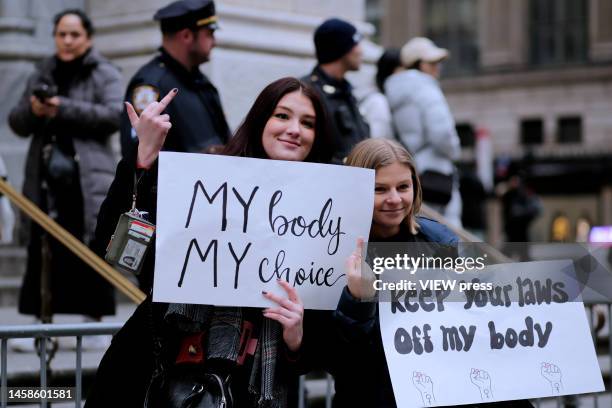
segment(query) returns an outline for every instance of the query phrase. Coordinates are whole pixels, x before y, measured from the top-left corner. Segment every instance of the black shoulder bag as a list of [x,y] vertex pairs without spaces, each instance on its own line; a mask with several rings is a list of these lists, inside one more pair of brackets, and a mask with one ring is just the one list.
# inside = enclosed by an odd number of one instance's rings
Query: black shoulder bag
[[178,356],[174,362],[166,364],[164,359],[166,355],[164,348],[166,342],[156,329],[153,313],[153,308],[151,303],[150,312],[150,321],[153,337],[154,372],[145,395],[144,408],[233,408],[233,399],[230,387],[230,376],[224,377],[218,374],[207,371],[204,365],[204,346],[202,342],[204,334],[189,336],[181,345],[181,349]]
[[53,187],[60,188],[68,188],[74,185],[78,182],[78,165],[76,159],[65,153],[59,146],[54,135],[51,142],[51,143],[43,148],[43,160],[45,175],[47,180]]
[[447,175],[434,170],[427,170],[420,174],[419,178],[421,183],[423,201],[435,204],[446,205],[450,202],[452,196],[453,182],[453,175]]

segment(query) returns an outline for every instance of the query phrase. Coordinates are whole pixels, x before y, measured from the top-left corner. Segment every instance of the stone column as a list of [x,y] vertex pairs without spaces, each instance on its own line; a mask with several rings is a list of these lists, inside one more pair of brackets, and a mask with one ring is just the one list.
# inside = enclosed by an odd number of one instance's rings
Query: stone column
[[479,14],[481,53],[481,64],[484,69],[491,68],[523,65],[526,61],[528,40],[528,5],[526,0],[516,0],[512,1],[500,0],[479,0]]
[[381,2],[384,9],[384,15],[381,24],[382,29],[381,38],[382,45],[388,47],[392,46],[396,47],[400,47],[411,37],[424,35],[424,27],[423,23],[424,15],[424,0],[384,0]]

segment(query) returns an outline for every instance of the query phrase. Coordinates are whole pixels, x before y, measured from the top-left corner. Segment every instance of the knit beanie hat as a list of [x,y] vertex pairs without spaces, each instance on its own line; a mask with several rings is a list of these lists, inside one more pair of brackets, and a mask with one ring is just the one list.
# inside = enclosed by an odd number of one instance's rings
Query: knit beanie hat
[[316,56],[319,64],[329,63],[339,59],[349,52],[363,38],[357,31],[356,27],[347,22],[337,18],[332,18],[325,21],[315,30],[314,37],[314,41],[316,52]]

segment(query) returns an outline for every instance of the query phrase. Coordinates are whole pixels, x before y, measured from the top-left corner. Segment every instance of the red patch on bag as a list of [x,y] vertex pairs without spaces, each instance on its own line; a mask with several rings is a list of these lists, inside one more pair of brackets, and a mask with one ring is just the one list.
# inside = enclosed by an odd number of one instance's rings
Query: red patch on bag
[[175,362],[178,364],[184,363],[199,364],[203,363],[205,359],[203,341],[205,333],[201,332],[190,335],[186,337],[182,340],[178,355]]

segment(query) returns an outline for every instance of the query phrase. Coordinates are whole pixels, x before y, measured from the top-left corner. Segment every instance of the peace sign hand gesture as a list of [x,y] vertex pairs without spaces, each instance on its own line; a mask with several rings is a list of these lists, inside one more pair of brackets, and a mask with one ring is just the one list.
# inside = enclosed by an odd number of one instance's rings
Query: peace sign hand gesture
[[134,108],[129,102],[125,102],[127,113],[132,126],[136,133],[139,140],[138,153],[138,164],[143,167],[148,168],[152,165],[161,150],[168,132],[172,125],[168,114],[162,114],[179,90],[174,87],[161,101],[151,103],[144,109],[139,117]]

